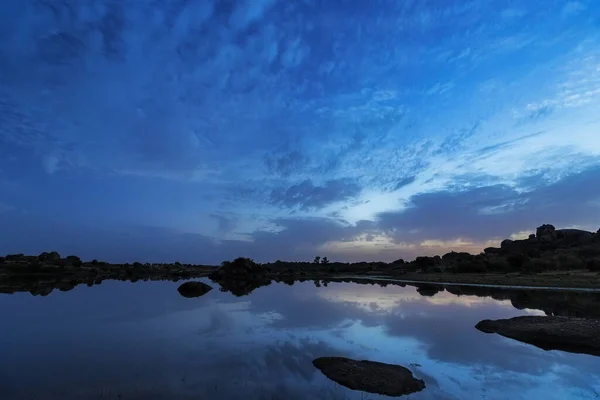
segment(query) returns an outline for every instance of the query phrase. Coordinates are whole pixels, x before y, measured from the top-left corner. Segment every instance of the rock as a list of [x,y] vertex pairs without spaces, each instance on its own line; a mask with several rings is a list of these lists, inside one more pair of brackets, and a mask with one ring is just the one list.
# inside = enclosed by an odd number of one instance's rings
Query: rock
[[534,240],[536,239],[536,235],[534,234],[530,234],[529,236],[529,240]]
[[425,384],[423,380],[414,378],[410,370],[402,366],[371,361],[357,361],[342,357],[323,357],[314,360],[313,365],[320,370],[326,376],[337,383],[353,390],[357,390],[390,396],[400,396],[421,391],[425,388]]
[[24,254],[18,253],[20,254],[9,254],[5,257],[6,261],[13,261],[13,262],[25,260],[23,259],[25,258]]
[[78,256],[71,255],[66,257],[67,264],[69,264],[73,266],[78,267],[82,265],[82,261],[81,260]]
[[536,229],[536,236],[540,241],[547,242],[551,242],[556,240],[557,239],[557,235],[556,230],[554,226],[550,224],[545,224],[543,225],[542,225]]
[[212,287],[202,282],[186,282],[181,285],[177,289],[180,294],[184,297],[189,298],[198,297],[202,296],[212,290]]
[[556,231],[557,236],[562,246],[584,245],[592,242],[594,238],[594,234],[590,232],[584,230],[574,229],[561,229]]
[[51,261],[59,261],[61,258],[60,254],[58,252],[54,251],[47,253],[46,260]]
[[473,256],[469,253],[465,252],[457,252],[453,251],[443,255],[442,258],[443,261],[454,261],[472,257]]
[[494,333],[539,347],[545,350],[559,350],[576,353],[582,353],[600,356],[600,319],[594,319],[548,316],[522,316],[508,319],[494,320],[484,320],[475,325],[478,330],[488,333]]
[[513,240],[507,239],[506,239],[501,242],[501,249],[506,249],[510,247],[513,243]]
[[495,254],[499,252],[499,249],[494,247],[488,247],[483,250],[483,252],[486,254]]

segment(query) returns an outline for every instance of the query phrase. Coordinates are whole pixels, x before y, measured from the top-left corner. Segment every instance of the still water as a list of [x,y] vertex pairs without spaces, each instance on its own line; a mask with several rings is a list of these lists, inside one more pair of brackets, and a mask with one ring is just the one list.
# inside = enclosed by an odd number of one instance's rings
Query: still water
[[0,296],[0,399],[228,399],[369,399],[390,398],[350,390],[330,381],[312,366],[312,359],[323,356],[343,356],[405,365],[426,382],[426,390],[404,397],[410,399],[595,399],[600,397],[600,357],[543,350],[505,338],[476,331],[474,325],[481,320],[545,313],[535,309],[516,309],[510,301],[467,295],[458,296],[445,291],[434,293],[417,292],[415,287],[364,285],[352,283],[331,283],[326,287],[316,287],[313,283],[275,284],[257,289],[248,296],[238,297],[214,289],[203,297],[191,299],[180,297],[175,282],[143,282],[133,283],[108,281],[91,288],[80,286],[69,292],[55,291],[44,298],[26,293]]

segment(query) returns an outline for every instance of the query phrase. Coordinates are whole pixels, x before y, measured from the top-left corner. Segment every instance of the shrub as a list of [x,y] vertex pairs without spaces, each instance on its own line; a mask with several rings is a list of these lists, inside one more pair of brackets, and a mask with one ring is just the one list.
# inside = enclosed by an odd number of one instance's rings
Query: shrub
[[600,248],[596,247],[589,247],[585,248],[578,249],[578,253],[579,257],[584,258],[593,258],[600,257]]
[[9,261],[19,261],[25,256],[22,254],[10,254],[6,256],[6,260]]
[[80,258],[76,256],[72,255],[66,257],[67,262],[73,266],[78,267],[82,265],[82,262]]
[[587,268],[591,271],[600,271],[600,258],[594,258],[590,260],[588,260],[587,264]]
[[586,268],[586,264],[583,260],[576,256],[571,254],[563,254],[558,255],[557,259],[559,266],[561,270],[565,269],[569,269],[573,270],[582,269]]
[[489,271],[502,272],[507,272],[511,270],[511,268],[507,260],[503,258],[493,258],[486,260],[486,266]]
[[506,259],[509,265],[514,268],[521,269],[523,265],[527,260],[528,262],[528,257],[525,255],[521,253],[512,253],[507,256]]
[[547,270],[553,269],[553,262],[550,260],[541,259],[537,258],[532,258],[534,259],[530,259],[523,263],[522,268],[523,272],[535,273],[539,273],[543,272]]
[[458,264],[452,269],[455,271],[461,273],[481,273],[488,272],[485,263],[481,260],[474,259],[476,260],[465,261]]

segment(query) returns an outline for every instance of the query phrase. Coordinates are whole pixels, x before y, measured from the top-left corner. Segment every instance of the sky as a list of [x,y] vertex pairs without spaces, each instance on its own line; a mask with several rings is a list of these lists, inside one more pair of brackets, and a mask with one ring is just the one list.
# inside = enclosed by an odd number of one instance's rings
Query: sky
[[313,259],[316,254],[340,261],[385,261],[444,253],[450,250],[476,252],[507,237],[520,237],[544,223],[597,231],[600,223],[600,2],[592,0],[467,1],[249,0],[4,0],[0,4],[0,253],[35,253],[52,250],[115,262],[143,261],[213,263],[243,255],[261,261]]

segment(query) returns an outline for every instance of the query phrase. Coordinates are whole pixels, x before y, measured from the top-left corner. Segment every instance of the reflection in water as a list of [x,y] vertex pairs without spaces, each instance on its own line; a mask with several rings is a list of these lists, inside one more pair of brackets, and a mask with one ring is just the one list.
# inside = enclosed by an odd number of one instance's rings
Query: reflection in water
[[[599,316],[597,294],[503,291],[499,289],[429,286],[363,285],[330,281],[327,286],[310,282],[297,282],[292,286],[277,282],[255,290],[248,296],[236,297],[230,293],[214,290],[193,301],[179,296],[175,282],[106,282],[92,288],[78,287],[68,292],[57,292],[43,298],[22,294],[0,296],[0,316],[4,329],[0,330],[0,346],[3,362],[0,366],[0,398],[5,399],[254,399],[362,399],[365,395],[332,383],[313,367],[312,360],[324,356],[340,356],[405,365],[428,386],[425,390],[411,395],[411,399],[481,398],[486,399],[543,399],[596,398],[600,392],[600,358],[554,351],[548,352],[496,335],[485,335],[473,327],[481,319],[496,319],[529,314],[556,314]],[[385,398],[369,394],[370,399]]]

